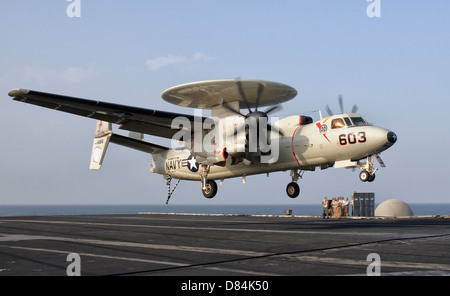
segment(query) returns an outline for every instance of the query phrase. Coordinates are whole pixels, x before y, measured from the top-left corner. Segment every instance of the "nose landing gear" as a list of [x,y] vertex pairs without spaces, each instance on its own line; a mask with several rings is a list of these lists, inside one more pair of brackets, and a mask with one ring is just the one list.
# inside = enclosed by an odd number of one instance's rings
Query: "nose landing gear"
[[[373,162],[371,156],[368,156],[367,159],[366,163],[361,163],[361,165],[358,161],[358,167],[362,170],[359,175],[361,181],[364,182],[373,182],[375,179],[375,172],[379,169],[374,169],[373,164]],[[377,156],[376,155],[377,159],[379,158],[378,154]]]
[[364,171],[361,171],[359,176],[361,181],[364,182],[373,182],[376,176],[374,172],[372,174],[366,170],[362,170]]

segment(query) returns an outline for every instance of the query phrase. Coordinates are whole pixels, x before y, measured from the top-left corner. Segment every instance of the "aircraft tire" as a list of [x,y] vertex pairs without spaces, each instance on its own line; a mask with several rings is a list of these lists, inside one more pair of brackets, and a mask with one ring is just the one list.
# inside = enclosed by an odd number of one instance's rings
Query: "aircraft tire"
[[217,183],[213,180],[207,180],[205,185],[206,189],[204,191],[202,188],[203,196],[209,199],[213,198],[216,195],[217,191]]
[[292,182],[287,185],[286,190],[287,195],[291,198],[296,198],[298,196],[300,192],[300,188],[298,184],[294,182]]
[[370,176],[368,180],[368,182],[373,182],[375,180],[375,176],[377,175],[374,174],[370,175]]
[[369,180],[371,176],[369,172],[366,170],[362,170],[364,171],[361,171],[359,176],[361,181],[364,182],[368,181]]

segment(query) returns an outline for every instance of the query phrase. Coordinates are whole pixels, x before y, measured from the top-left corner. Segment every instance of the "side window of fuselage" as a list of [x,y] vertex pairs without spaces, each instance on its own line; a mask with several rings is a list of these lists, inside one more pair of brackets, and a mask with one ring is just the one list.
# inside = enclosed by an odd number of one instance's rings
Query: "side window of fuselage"
[[332,120],[332,124],[331,125],[332,129],[342,128],[345,127],[345,124],[342,118],[337,118]]

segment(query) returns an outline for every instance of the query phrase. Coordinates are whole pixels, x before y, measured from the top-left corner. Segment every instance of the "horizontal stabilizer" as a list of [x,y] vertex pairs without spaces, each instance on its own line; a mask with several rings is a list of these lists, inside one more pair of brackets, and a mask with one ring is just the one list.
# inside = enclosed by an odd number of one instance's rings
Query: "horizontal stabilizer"
[[115,134],[112,134],[110,141],[113,143],[138,150],[144,152],[154,154],[160,153],[169,149],[169,148],[155,144],[154,144],[136,139],[119,135]]

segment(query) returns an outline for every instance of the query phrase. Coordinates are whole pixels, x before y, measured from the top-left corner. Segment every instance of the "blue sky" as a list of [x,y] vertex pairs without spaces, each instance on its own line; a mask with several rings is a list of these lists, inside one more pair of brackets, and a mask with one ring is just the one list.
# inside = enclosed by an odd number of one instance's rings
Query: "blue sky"
[[[448,155],[450,143],[447,120],[450,92],[450,26],[448,1],[409,1],[381,0],[381,18],[368,18],[366,10],[370,2],[362,0],[336,1],[93,1],[81,0],[81,18],[69,18],[65,10],[71,3],[64,0],[34,1],[17,0],[0,2],[0,37],[1,53],[0,64],[0,124],[2,132],[0,184],[0,204],[164,204],[167,193],[165,182],[160,175],[150,174],[150,155],[110,144],[102,170],[98,173],[88,170],[95,121],[12,101],[6,94],[13,88],[25,88],[142,107],[193,114],[194,110],[174,106],[161,99],[161,93],[169,87],[193,81],[237,77],[270,80],[287,84],[298,90],[298,97],[282,105],[285,111],[277,113],[278,117],[324,109],[326,104],[338,112],[338,95],[342,93],[347,111],[355,103],[368,121],[396,132],[400,140],[382,155],[387,167],[379,170],[375,183],[360,183],[357,171],[330,168],[326,170],[306,173],[300,182],[301,196],[291,201],[285,194],[285,186],[290,181],[289,172],[274,173],[269,176],[248,176],[245,186],[240,178],[226,180],[213,200],[203,199],[198,182],[181,182],[170,203],[221,204],[308,204],[320,202],[323,196],[349,196],[355,191],[376,193],[377,202],[394,197],[409,202],[449,202],[449,195],[446,184],[450,162]],[[161,142],[148,136],[147,141]]]

